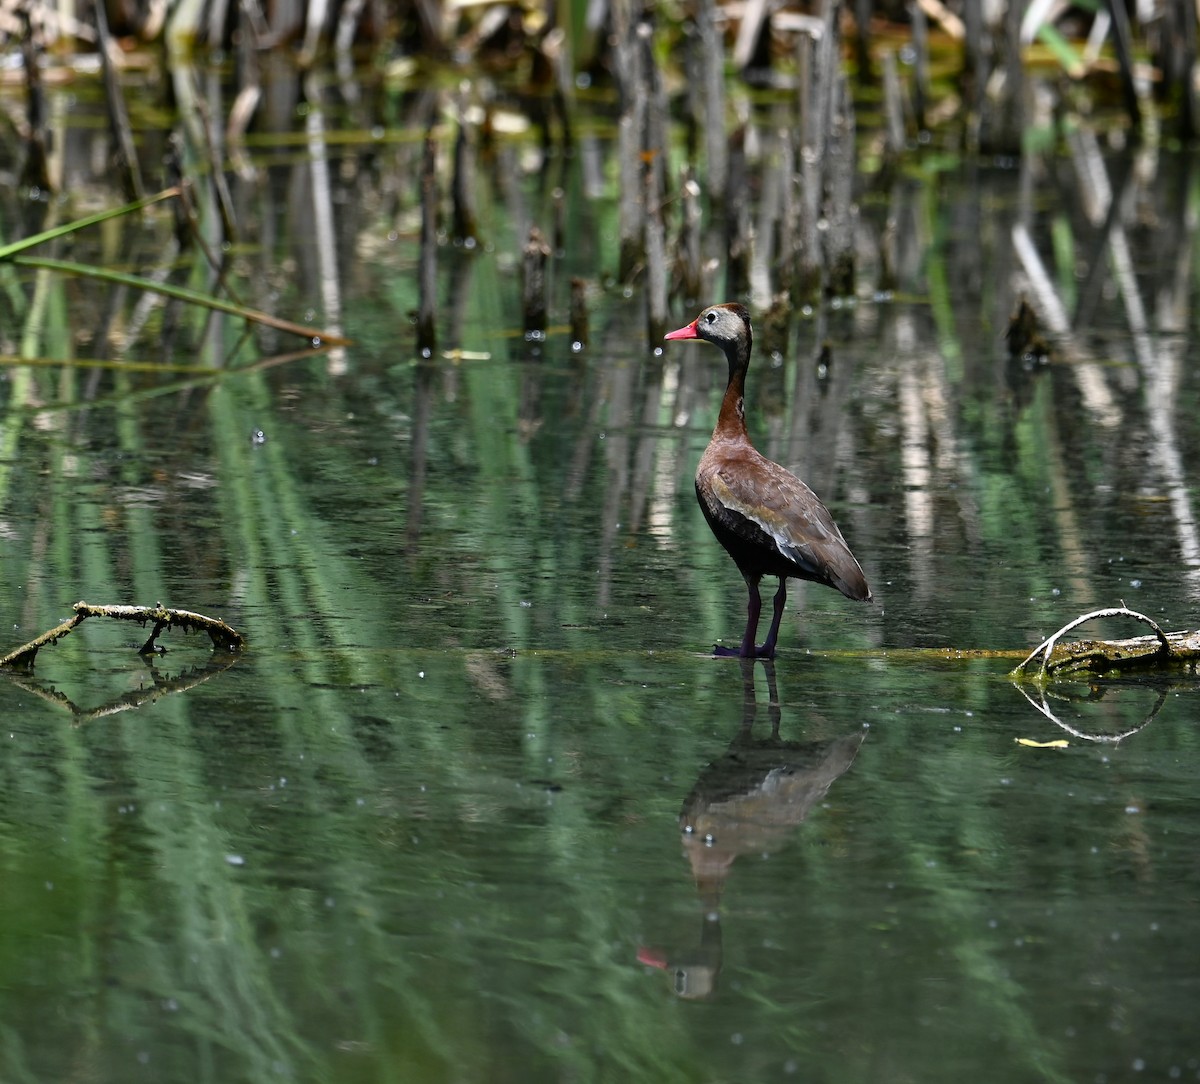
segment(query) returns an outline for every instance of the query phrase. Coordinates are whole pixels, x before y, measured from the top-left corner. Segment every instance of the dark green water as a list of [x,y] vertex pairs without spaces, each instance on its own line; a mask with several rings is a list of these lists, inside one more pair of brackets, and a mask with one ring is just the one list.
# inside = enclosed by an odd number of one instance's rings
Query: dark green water
[[[144,630],[93,622],[38,657],[35,685],[0,679],[0,885],[0,1079],[162,1081],[1104,1081],[1199,1079],[1197,691],[1187,676],[1049,701],[1066,723],[1123,742],[1084,741],[1054,726],[1004,677],[1014,660],[955,661],[905,648],[1028,648],[1079,613],[1123,600],[1173,629],[1196,625],[1197,368],[1190,265],[1159,258],[1191,235],[1175,189],[1187,163],[1166,160],[1138,194],[1160,217],[1131,238],[1150,319],[1140,356],[1112,282],[1072,355],[1034,373],[1008,367],[1001,333],[1023,281],[1012,256],[1017,174],[926,174],[863,212],[902,223],[899,291],[793,318],[781,357],[758,355],[750,376],[750,423],[762,449],[804,475],[835,512],[876,593],[859,606],[822,587],[794,587],[774,667],[708,658],[712,642],[740,637],[745,589],[696,508],[690,480],[720,401],[722,359],[710,348],[648,349],[641,290],[594,293],[590,345],[574,353],[561,324],[568,273],[598,277],[612,209],[570,202],[570,251],[555,264],[556,325],[540,349],[523,342],[507,209],[483,207],[495,243],[467,258],[444,252],[439,353],[418,365],[411,344],[415,240],[345,155],[336,271],[349,350],[213,379],[62,367],[5,369],[1,603],[13,646],[66,617],[72,602],[162,602],[227,618],[251,643],[233,667],[208,673],[206,643],[173,634],[152,666],[134,655]],[[273,272],[281,315],[323,310],[313,247],[297,230],[245,256],[244,288]],[[52,353],[56,328],[89,329],[108,296],[57,285],[41,342]],[[1066,203],[1031,223],[1043,258],[1091,239]],[[162,361],[218,366],[241,331],[232,320]],[[191,687],[115,714],[84,719],[45,695],[51,689],[85,713],[182,676]],[[275,213],[305,220],[304,162],[289,202]],[[1030,749],[1016,739],[1070,739],[1067,749]],[[153,339],[118,357],[154,356]]]

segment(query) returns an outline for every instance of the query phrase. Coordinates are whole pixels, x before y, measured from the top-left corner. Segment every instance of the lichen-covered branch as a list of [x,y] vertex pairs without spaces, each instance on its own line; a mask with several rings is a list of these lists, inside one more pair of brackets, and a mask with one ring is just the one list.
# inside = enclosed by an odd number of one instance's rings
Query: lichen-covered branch
[[239,652],[246,644],[242,635],[222,620],[191,611],[168,608],[159,603],[154,606],[116,605],[95,605],[82,601],[74,605],[74,617],[43,633],[33,640],[0,658],[0,668],[21,669],[32,669],[38,650],[44,646],[51,645],[67,635],[86,619],[93,617],[102,617],[136,622],[144,626],[153,622],[153,630],[138,652],[144,655],[164,650],[156,644],[157,637],[168,628],[182,628],[185,632],[204,631],[209,635],[215,650],[231,653]]

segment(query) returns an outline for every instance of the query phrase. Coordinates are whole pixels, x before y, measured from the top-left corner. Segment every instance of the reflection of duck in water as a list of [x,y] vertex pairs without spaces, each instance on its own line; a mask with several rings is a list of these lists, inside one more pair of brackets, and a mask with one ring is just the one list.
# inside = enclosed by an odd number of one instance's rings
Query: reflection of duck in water
[[637,955],[642,963],[661,968],[673,974],[676,994],[689,999],[708,998],[715,990],[722,960],[722,944],[719,911],[721,893],[735,860],[742,854],[776,850],[825,795],[832,783],[850,767],[864,738],[865,730],[824,742],[790,742],[779,738],[781,714],[772,662],[765,662],[770,698],[768,710],[771,727],[770,735],[755,740],[752,733],[757,708],[754,689],[753,660],[743,660],[743,720],[726,753],[702,770],[680,812],[684,846],[705,912],[698,945],[689,951],[668,958],[658,951],[642,948]]

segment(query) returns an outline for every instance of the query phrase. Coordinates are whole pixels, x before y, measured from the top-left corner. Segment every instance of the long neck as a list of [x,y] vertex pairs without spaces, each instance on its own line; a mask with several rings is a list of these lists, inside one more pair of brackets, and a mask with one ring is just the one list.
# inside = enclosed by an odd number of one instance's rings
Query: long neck
[[750,330],[747,326],[745,336],[725,348],[729,369],[728,382],[713,436],[718,437],[749,440],[744,417],[744,390],[752,343]]

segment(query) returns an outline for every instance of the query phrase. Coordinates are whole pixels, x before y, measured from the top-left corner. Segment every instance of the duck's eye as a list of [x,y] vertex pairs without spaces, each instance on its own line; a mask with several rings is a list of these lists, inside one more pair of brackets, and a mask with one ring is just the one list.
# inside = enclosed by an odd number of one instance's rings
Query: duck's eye
[[716,321],[717,317],[715,312],[710,312],[706,314],[706,322],[710,324],[714,323]]

